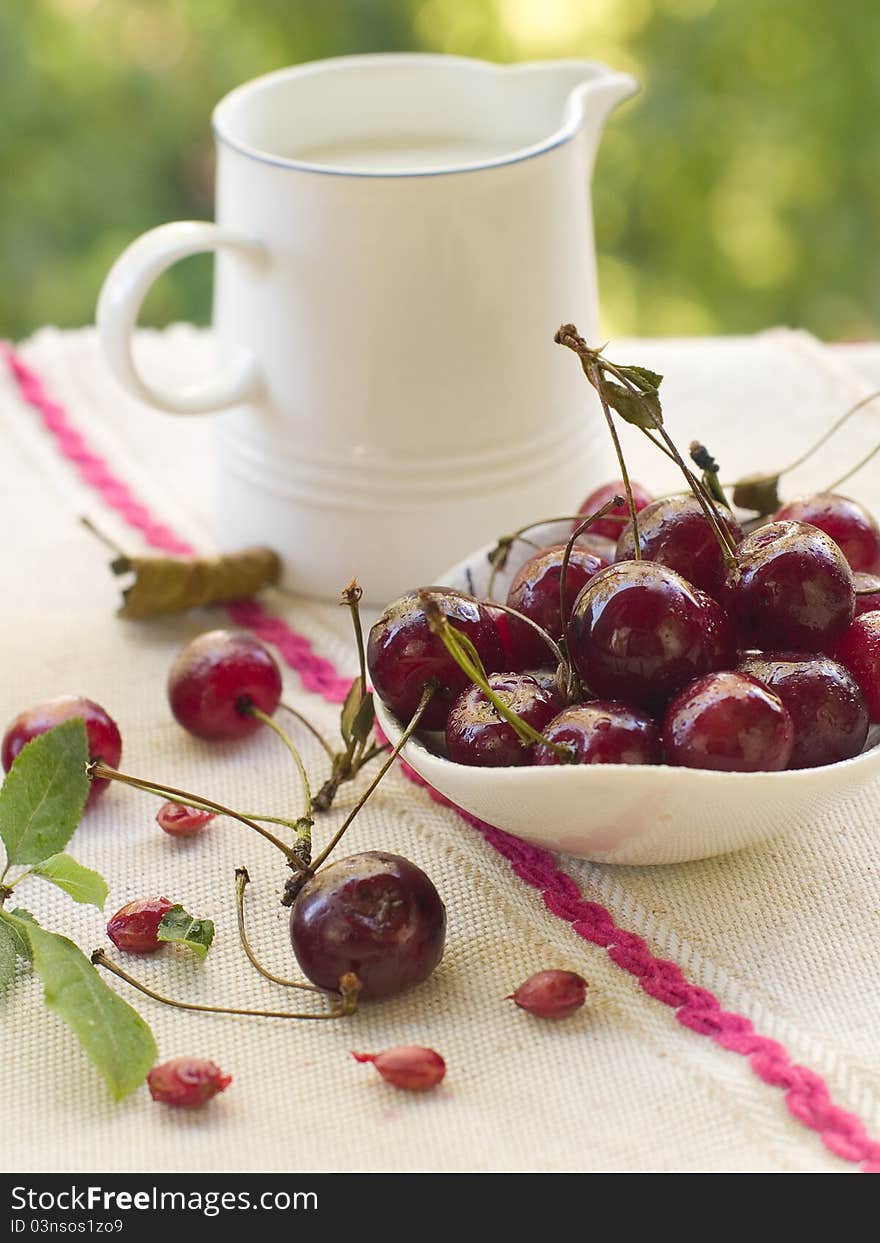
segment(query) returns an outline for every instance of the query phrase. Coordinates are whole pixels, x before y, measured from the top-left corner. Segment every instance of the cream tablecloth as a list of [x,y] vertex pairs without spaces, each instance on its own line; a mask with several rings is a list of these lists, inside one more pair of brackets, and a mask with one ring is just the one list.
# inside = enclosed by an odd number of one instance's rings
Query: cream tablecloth
[[[802,1121],[745,1056],[676,1021],[676,1009],[647,994],[636,976],[546,908],[541,892],[474,829],[395,772],[352,830],[348,848],[390,847],[427,868],[450,911],[447,953],[432,980],[411,994],[364,1009],[350,1024],[300,1024],[178,1013],[122,990],[152,1024],[163,1058],[186,1053],[210,1056],[235,1077],[231,1088],[203,1112],[181,1115],[152,1104],[145,1088],[117,1106],[65,1027],[43,1008],[39,983],[23,972],[0,1001],[0,1095],[6,1120],[0,1164],[8,1171],[855,1171],[869,1153],[861,1129],[880,1140],[880,889],[876,785],[840,804],[836,814],[746,852],[689,865],[629,869],[558,859],[583,894],[700,986],[815,1073],[842,1112]],[[182,734],[168,712],[163,685],[174,652],[192,635],[226,620],[220,611],[138,625],[114,618],[118,592],[103,551],[76,521],[85,512],[129,550],[145,550],[142,542],[77,470],[7,364],[0,364],[0,468],[4,594],[0,720],[38,699],[67,691],[86,694],[105,705],[122,725],[126,769],[282,815],[297,799],[295,774],[274,739],[264,735],[238,746],[209,747]],[[140,974],[176,995],[220,1003],[284,1006],[292,999],[255,975],[236,942],[232,870],[246,861],[254,882],[249,900],[253,939],[264,958],[283,974],[291,967],[285,914],[276,901],[282,870],[272,849],[226,821],[191,843],[172,842],[154,824],[155,801],[115,787],[78,829],[71,850],[111,882],[107,913],[135,897],[160,892],[215,920],[218,938],[205,964],[172,950],[142,964]],[[826,349],[805,335],[776,331],[756,338],[618,343],[611,356],[665,371],[667,419],[683,443],[699,434],[722,460],[725,476],[785,462],[880,374],[880,349]],[[123,396],[108,377],[92,333],[45,330],[16,351],[87,443],[156,515],[199,548],[210,548],[209,420],[157,415]],[[443,1053],[450,1069],[442,1089],[426,1097],[400,1095],[348,1056],[351,1048],[376,1050],[398,1043],[428,1043]],[[556,1026],[531,1019],[501,999],[526,975],[548,965],[578,970],[590,980],[589,1003],[579,1016]],[[270,592],[265,603],[347,675],[355,672],[354,656],[339,609]],[[87,949],[106,941],[101,915],[34,881],[19,900]],[[206,334],[179,326],[138,340],[146,367],[179,377],[206,365],[212,347]],[[880,409],[871,407],[793,483],[821,486],[878,436]],[[285,667],[285,695],[332,736],[337,709],[304,690],[294,669]],[[634,473],[658,490],[675,483],[665,464],[628,435]],[[851,486],[867,502],[880,505],[880,472],[869,468]],[[318,746],[302,740],[313,773],[327,769]]]

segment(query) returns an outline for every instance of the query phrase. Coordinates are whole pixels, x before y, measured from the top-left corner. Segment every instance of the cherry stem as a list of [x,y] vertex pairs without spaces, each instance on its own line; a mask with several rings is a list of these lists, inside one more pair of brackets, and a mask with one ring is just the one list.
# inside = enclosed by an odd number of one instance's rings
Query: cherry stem
[[[601,509],[584,518],[572,531],[567,542],[561,566],[560,583],[560,606],[563,629],[563,641],[567,660],[569,649],[568,637],[570,617],[568,607],[567,572],[571,555],[576,539],[594,522],[605,516],[608,511],[619,506],[623,503],[621,498],[617,495],[605,504]],[[636,548],[637,558],[640,558],[638,533],[636,529]]]
[[[340,604],[347,606],[349,609],[357,648],[359,672],[359,700],[362,704],[367,694],[367,677],[365,648],[359,606],[363,596],[363,591],[356,579],[353,579],[341,594]],[[359,770],[366,739],[350,739],[345,752],[348,758],[348,767],[355,772]]]
[[880,444],[878,444],[865,456],[836,480],[828,486],[827,491],[832,492],[843,483],[869,463],[880,451]]
[[516,713],[490,686],[486,672],[478,658],[474,660],[467,650],[474,647],[468,638],[457,630],[427,593],[422,592],[420,596],[428,623],[433,633],[439,637],[447,651],[462,671],[482,692],[500,715],[511,727],[523,744],[544,744],[565,760],[573,755],[567,746],[553,743]]
[[242,946],[247,957],[256,970],[263,976],[276,984],[321,994],[333,998],[333,993],[314,985],[277,976],[260,963],[251,946],[246,933],[244,911],[244,895],[251,878],[246,867],[240,865],[235,871],[238,928]]
[[179,802],[186,806],[193,806],[231,817],[250,828],[271,843],[284,854],[293,868],[302,869],[302,864],[293,848],[288,846],[268,830],[264,829],[255,820],[212,800],[195,795],[183,790],[134,777],[109,767],[100,761],[89,761],[86,766],[87,776],[91,779],[107,779],[131,786],[147,793]]
[[[880,390],[876,390],[858,401],[834,421],[828,430],[807,450],[796,459],[783,469],[775,473],[776,479],[802,465],[806,461],[834,435],[839,428],[854,414],[868,404],[880,397]],[[832,484],[828,490],[832,490],[837,484]],[[860,467],[853,467],[852,473]],[[849,478],[848,473],[843,479]]]
[[136,979],[108,957],[103,949],[98,948],[92,952],[91,961],[94,966],[104,968],[153,1000],[172,1007],[189,1011],[269,1018],[318,1020],[340,1018],[354,1013],[350,993],[355,992],[355,1009],[356,1005],[356,991],[348,985],[341,993],[339,999],[333,998],[333,1007],[329,1012],[317,1013],[276,1011],[215,1006],[204,1004],[189,1003],[164,996]]
[[297,820],[296,825],[297,832],[296,857],[308,865],[311,853],[311,830],[313,823],[312,794],[308,775],[298,750],[287,734],[275,720],[249,701],[242,706],[242,710],[267,726],[280,738],[294,759],[300,776],[303,792],[305,807],[304,815]]
[[94,523],[91,519],[84,515],[80,517],[80,524],[95,538],[114,554],[117,559],[123,559],[128,560],[128,554],[113,540]]
[[438,688],[438,684],[432,680],[425,685],[415,711],[397,743],[373,780],[349,813],[336,833],[308,870],[313,874],[319,869],[333,851],[352,822],[370,797],[416,729],[431,699]]
[[[588,377],[599,396],[603,412],[614,446],[620,469],[633,529],[635,560],[641,560],[641,554],[637,512],[628,471],[614,421],[607,400],[601,375],[594,359],[590,359],[586,364],[588,369]],[[563,573],[562,584],[565,576]]]
[[300,712],[288,703],[282,702],[278,705],[289,713],[307,729],[319,743],[325,752],[331,760],[334,758],[334,751],[330,745],[323,736],[309,720],[304,714]]
[[545,519],[530,523],[505,536],[499,538],[490,556],[492,568],[486,591],[487,598],[491,598],[497,574],[506,567],[511,546],[515,541],[519,540],[540,551],[540,546],[532,541],[524,538],[526,533],[541,526],[581,521],[581,513]]

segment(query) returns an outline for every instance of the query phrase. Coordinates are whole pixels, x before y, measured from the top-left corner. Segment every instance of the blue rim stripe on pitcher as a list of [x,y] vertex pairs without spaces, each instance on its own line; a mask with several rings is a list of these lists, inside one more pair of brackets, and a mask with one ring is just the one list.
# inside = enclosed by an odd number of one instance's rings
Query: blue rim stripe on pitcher
[[345,169],[310,163],[290,158],[271,155],[239,143],[220,132],[216,123],[212,123],[212,131],[216,142],[246,157],[267,165],[303,172],[329,176],[378,179],[407,178],[425,178],[464,174],[522,163],[549,152],[571,141],[576,131],[557,134],[544,143],[504,156],[483,162],[435,169],[387,171]]

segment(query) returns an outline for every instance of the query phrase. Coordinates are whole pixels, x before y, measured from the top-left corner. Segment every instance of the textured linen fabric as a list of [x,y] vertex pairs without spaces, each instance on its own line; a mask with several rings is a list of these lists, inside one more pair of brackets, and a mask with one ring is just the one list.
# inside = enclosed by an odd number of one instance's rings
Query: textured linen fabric
[[[447,904],[450,925],[444,961],[426,985],[339,1022],[316,1023],[192,1014],[167,1009],[105,976],[152,1024],[162,1059],[183,1054],[212,1057],[235,1081],[210,1107],[190,1115],[161,1108],[142,1090],[115,1105],[70,1031],[43,1007],[41,985],[24,969],[0,999],[0,1091],[6,1119],[0,1161],[6,1171],[854,1171],[788,1112],[782,1092],[760,1081],[745,1060],[683,1026],[600,949],[581,940],[474,830],[393,771],[354,825],[341,853],[377,847],[401,853],[427,870]],[[616,868],[560,859],[584,892],[702,986],[826,1079],[835,1102],[860,1117],[874,1138],[880,1137],[877,784],[841,803],[837,814],[733,856],[661,868]],[[175,652],[192,635],[228,622],[222,609],[140,624],[116,619],[118,591],[104,550],[76,520],[85,513],[128,550],[144,546],[75,473],[5,370],[0,371],[0,506],[4,543],[2,723],[35,700],[70,691],[102,702],[122,727],[124,770],[196,791],[245,810],[295,815],[301,807],[296,772],[279,742],[266,731],[242,744],[209,745],[187,737],[170,717],[164,683]],[[296,970],[278,895],[286,872],[278,852],[231,821],[217,819],[199,839],[174,842],[154,824],[157,799],[115,786],[82,821],[69,850],[108,879],[111,891],[104,916],[33,879],[16,898],[87,951],[106,942],[104,919],[133,897],[161,893],[216,921],[216,943],[204,963],[177,949],[126,962],[142,979],[178,998],[299,1010],[301,994],[271,985],[252,971],[237,942],[233,869],[246,862],[253,881],[246,900],[252,942],[267,965],[284,975]],[[784,464],[871,385],[856,369],[880,371],[871,352],[830,351],[803,335],[779,330],[752,339],[616,342],[610,356],[663,371],[667,423],[680,444],[699,435],[721,461],[724,477]],[[123,396],[107,375],[93,333],[45,329],[19,351],[90,443],[162,521],[202,549],[210,549],[210,419],[160,415]],[[425,1096],[400,1094],[348,1055],[351,1049],[376,1051],[397,1043],[430,1044],[446,1057],[449,1074],[440,1089]],[[532,971],[551,966],[579,971],[591,984],[585,1009],[564,1023],[541,1023],[503,999]],[[348,675],[356,670],[343,609],[270,592],[265,603]],[[138,349],[150,373],[179,378],[210,365],[211,338],[188,327],[139,336]],[[880,410],[869,407],[784,489],[826,485],[878,438]],[[627,428],[623,435],[634,475],[659,492],[678,485],[665,460]],[[285,697],[333,738],[339,711],[301,688],[297,674],[284,666]],[[316,785],[329,765],[317,743],[291,722]],[[880,503],[877,469],[868,467],[848,488],[870,504]],[[320,844],[356,794],[347,786],[336,808],[315,829]],[[425,566],[426,582],[443,567]]]

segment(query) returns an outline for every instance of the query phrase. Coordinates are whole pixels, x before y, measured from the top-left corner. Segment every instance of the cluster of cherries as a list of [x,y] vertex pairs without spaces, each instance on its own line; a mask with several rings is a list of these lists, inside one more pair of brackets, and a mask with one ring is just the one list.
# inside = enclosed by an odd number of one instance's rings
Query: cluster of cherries
[[[538,550],[516,572],[505,602],[481,601],[448,588],[431,587],[410,593],[390,605],[369,634],[368,663],[374,689],[400,721],[410,720],[427,685],[436,687],[419,723],[427,731],[444,731],[446,755],[456,763],[480,766],[576,763],[660,764],[739,772],[815,767],[851,758],[864,749],[870,722],[880,720],[880,528],[862,504],[831,492],[793,500],[746,535],[730,508],[690,493],[653,500],[640,484],[630,485],[636,522],[628,506],[613,499],[624,492],[623,482],[605,485],[586,498],[569,542]],[[464,653],[448,640],[451,627],[469,640]]]

